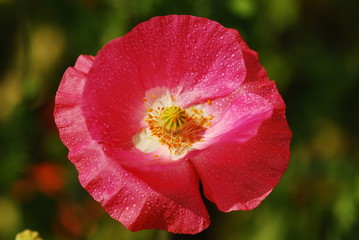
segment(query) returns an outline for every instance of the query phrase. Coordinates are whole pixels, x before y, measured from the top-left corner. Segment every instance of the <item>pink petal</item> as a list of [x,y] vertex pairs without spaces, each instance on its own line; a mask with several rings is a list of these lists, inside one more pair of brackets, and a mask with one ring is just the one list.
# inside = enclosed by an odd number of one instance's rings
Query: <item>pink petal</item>
[[[246,69],[246,76],[244,81],[238,89],[229,95],[216,99],[212,102],[211,106],[207,107],[206,106],[207,112],[213,113],[217,116],[222,116],[226,112],[232,104],[240,95],[248,93],[253,91],[252,90],[248,91],[246,88],[251,88],[255,87],[259,89],[262,89],[265,94],[264,98],[272,104],[275,103],[272,101],[273,97],[281,103],[279,104],[285,105],[281,98],[277,90],[274,82],[270,81],[265,70],[259,62],[258,55],[255,51],[251,50],[240,35],[238,31],[233,29],[227,29],[236,39],[241,49]],[[272,90],[264,89],[268,87]],[[263,94],[257,94],[261,96]]]
[[[198,191],[198,177],[186,161],[176,168],[167,169],[160,172],[139,172],[133,169],[128,169],[124,168],[115,161],[97,150],[87,147],[84,151],[77,155],[71,155],[71,159],[75,164],[79,170],[80,174],[80,181],[83,186],[97,201],[101,202],[106,211],[115,219],[119,221],[126,227],[132,231],[155,228],[161,229],[176,233],[194,234],[203,230],[209,226],[209,217]],[[82,165],[88,165],[88,168],[81,171]],[[94,157],[97,163],[93,162],[92,157]],[[87,164],[84,161],[92,162]]]
[[209,224],[209,217],[204,205],[200,198],[198,182],[198,177],[191,167],[188,162],[184,162],[181,166],[159,172],[150,172],[146,171],[142,172],[132,169],[126,169],[122,167],[117,163],[108,159],[103,159],[103,165],[95,175],[89,179],[84,173],[85,179],[82,181],[84,186],[96,200],[100,201],[108,213],[132,231],[136,231],[144,229],[156,228],[166,230],[175,233],[195,234],[207,228]]
[[192,159],[193,164],[198,172],[202,181],[206,197],[217,205],[218,209],[225,212],[236,210],[249,210],[255,208],[272,190],[276,186],[287,167],[290,153],[289,150],[290,132],[282,112],[275,111],[272,118],[265,121],[261,126],[256,136],[245,143],[239,144],[224,142],[226,143],[218,143],[208,148],[200,155]]
[[188,16],[167,16],[154,18],[139,25],[126,35],[110,42],[99,52],[89,74],[84,91],[83,109],[89,129],[93,138],[107,145],[127,150],[132,148],[132,137],[140,131],[141,127],[139,123],[144,119],[146,107],[142,100],[147,90],[157,87],[167,87],[184,107],[192,104],[227,95],[236,90],[244,80],[246,74],[240,45],[230,30],[215,22],[207,19]]
[[78,58],[78,59],[75,64],[74,68],[77,70],[87,74],[89,71],[95,59],[95,57],[87,55],[80,55]]
[[243,39],[239,32],[237,30],[233,29],[228,29],[233,35],[237,40],[241,48],[244,59],[247,72],[246,77],[246,82],[251,81],[261,81],[262,78],[268,78],[265,70],[261,64],[260,64],[257,52],[249,48],[249,47]]
[[78,103],[81,102],[81,94],[85,83],[88,70],[94,59],[94,57],[81,55],[76,63],[79,69],[76,69],[71,67],[66,70],[60,84],[59,89],[56,95],[54,115],[57,126],[60,132],[60,136],[65,145],[69,148],[75,149],[88,143],[87,135],[84,136],[83,130],[85,123],[83,118],[77,119],[73,116],[82,115],[81,109],[79,108]]
[[259,127],[264,121],[272,116],[273,106],[263,98],[255,94],[241,94],[229,108],[227,112],[224,114],[220,120],[207,130],[203,138],[204,142],[196,144],[196,149],[202,149],[205,147],[220,141],[222,142],[235,142],[239,144],[244,142],[256,135]]
[[[285,110],[285,104],[279,93],[275,83],[276,82],[270,81],[264,68],[260,63],[257,53],[248,47],[248,46],[244,41],[237,30],[229,29],[236,38],[241,47],[243,56],[245,62],[246,70],[246,76],[245,80],[240,87],[231,97],[236,97],[241,94],[246,93],[254,93],[259,95],[264,98],[272,105],[277,109]],[[283,112],[284,116],[285,118],[285,112]]]
[[[212,105],[209,109],[215,114],[216,113],[221,116],[230,116],[233,106],[231,104],[244,96],[254,94],[264,99],[266,103],[271,105],[273,110],[272,116],[261,124],[257,133],[251,136],[249,134],[246,142],[232,141],[233,137],[229,137],[212,145],[204,150],[202,154],[196,156],[191,160],[198,171],[203,184],[206,197],[216,204],[221,211],[244,210],[249,210],[255,208],[272,190],[276,185],[287,167],[290,155],[289,146],[291,136],[291,132],[288,126],[285,115],[285,103],[279,94],[274,82],[270,81],[264,69],[259,62],[257,53],[250,49],[236,30],[230,30],[240,44],[242,50],[247,72],[245,80],[238,90],[231,94],[223,98],[213,101]],[[258,120],[255,125],[260,123]],[[250,112],[255,109],[249,109]],[[242,131],[238,131],[239,135]]]
[[126,227],[133,231],[152,228],[158,228],[177,233],[185,233],[194,234],[203,230],[209,225],[209,217],[198,191],[198,177],[188,162],[182,162],[174,168],[167,168],[160,172],[141,172],[122,167],[117,160],[110,157],[104,153],[102,145],[91,138],[80,106],[82,99],[83,88],[87,79],[87,73],[94,58],[89,56],[80,56],[74,68],[70,68],[65,72],[56,96],[55,111],[55,120],[60,132],[61,139],[69,149],[69,158],[75,165],[79,172],[79,179],[82,185],[96,200],[101,202],[104,207],[112,217],[123,223]]

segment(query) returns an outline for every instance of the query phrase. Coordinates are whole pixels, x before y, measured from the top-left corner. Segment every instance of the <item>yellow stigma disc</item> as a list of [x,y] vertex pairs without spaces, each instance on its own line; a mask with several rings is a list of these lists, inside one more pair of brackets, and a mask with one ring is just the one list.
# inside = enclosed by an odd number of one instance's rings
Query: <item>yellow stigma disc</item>
[[161,122],[163,127],[167,130],[173,132],[175,132],[182,129],[185,124],[187,116],[185,110],[178,106],[177,106],[171,105],[173,106],[167,107],[165,108],[162,113],[160,117]]

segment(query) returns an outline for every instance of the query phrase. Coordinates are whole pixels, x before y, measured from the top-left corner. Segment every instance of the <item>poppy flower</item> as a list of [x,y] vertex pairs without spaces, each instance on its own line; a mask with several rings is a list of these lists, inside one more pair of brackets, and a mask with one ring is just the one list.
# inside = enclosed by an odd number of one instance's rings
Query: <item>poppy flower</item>
[[154,18],[138,25],[129,33],[106,44],[95,57],[80,55],[74,67],[68,68],[63,77],[56,95],[55,120],[60,132],[60,137],[69,150],[69,158],[77,168],[80,182],[95,200],[99,201],[110,215],[132,231],[154,228],[166,230],[175,233],[195,234],[208,227],[210,220],[200,192],[200,182],[203,188],[203,195],[217,206],[220,211],[249,210],[255,208],[275,187],[287,167],[290,155],[289,146],[291,135],[285,116],[285,105],[274,82],[270,81],[255,52],[250,49],[236,30],[226,28],[216,22],[204,18],[172,15]]

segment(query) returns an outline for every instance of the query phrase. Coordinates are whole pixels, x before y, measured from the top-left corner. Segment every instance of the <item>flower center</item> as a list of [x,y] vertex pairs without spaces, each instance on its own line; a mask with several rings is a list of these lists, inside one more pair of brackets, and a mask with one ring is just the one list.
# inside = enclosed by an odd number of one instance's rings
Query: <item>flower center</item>
[[162,121],[162,127],[163,127],[168,131],[177,132],[175,131],[180,130],[184,127],[187,118],[186,111],[180,107],[172,105],[171,107],[166,107],[162,112],[160,116],[160,120]]
[[193,107],[186,109],[181,108],[180,106],[173,105],[168,107],[158,107],[155,109],[147,109],[148,113],[145,122],[147,122],[152,137],[153,137],[169,149],[170,153],[178,156],[185,153],[197,142],[202,141],[203,132],[210,126],[212,116],[205,117],[202,110],[199,110]]

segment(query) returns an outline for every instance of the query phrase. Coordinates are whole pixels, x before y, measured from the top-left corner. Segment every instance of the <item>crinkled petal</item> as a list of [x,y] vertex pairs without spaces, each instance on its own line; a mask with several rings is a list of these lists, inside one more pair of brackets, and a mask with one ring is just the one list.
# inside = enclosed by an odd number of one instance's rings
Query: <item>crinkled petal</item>
[[55,109],[55,121],[59,129],[61,139],[69,149],[69,158],[75,165],[79,172],[79,179],[84,188],[98,201],[100,201],[108,213],[132,231],[153,228],[158,228],[177,233],[185,233],[194,234],[201,231],[209,225],[209,217],[199,193],[198,186],[198,176],[188,162],[182,162],[174,168],[167,168],[160,172],[140,172],[122,167],[117,160],[104,153],[102,145],[90,136],[83,113],[80,106],[84,86],[87,79],[87,72],[95,58],[88,56],[80,56],[74,68],[70,68],[65,72],[56,96]]
[[65,145],[73,150],[83,145],[85,145],[90,142],[85,135],[84,137],[83,125],[86,125],[84,121],[80,121],[74,116],[82,115],[81,109],[78,107],[78,103],[81,102],[81,95],[89,68],[94,60],[94,57],[81,55],[78,59],[75,65],[79,67],[78,69],[70,67],[65,72],[56,95],[54,115],[56,124],[60,132],[60,136]]
[[241,47],[236,38],[229,30],[218,23],[207,19],[190,16],[167,16],[154,18],[137,26],[126,35],[110,42],[99,52],[89,74],[84,91],[84,96],[82,106],[90,132],[93,138],[108,145],[128,150],[132,148],[132,137],[141,130],[141,122],[145,116],[147,106],[142,102],[146,91],[158,87],[164,87],[170,90],[173,95],[183,107],[230,94],[237,89],[245,79],[246,71],[244,65]]
[[242,143],[246,141],[257,134],[258,129],[264,121],[272,116],[273,106],[263,98],[258,95],[249,93],[247,94],[240,95],[218,122],[208,129],[203,137],[204,142],[200,142],[195,145],[195,149],[202,149],[218,142],[234,142],[238,144]]
[[219,142],[211,146],[191,160],[199,174],[203,185],[205,196],[217,205],[218,209],[225,212],[236,210],[249,210],[255,208],[272,190],[276,186],[287,167],[290,154],[289,150],[290,132],[282,112],[276,110],[271,118],[265,121],[261,126],[257,135],[246,142],[238,145],[238,144],[228,142],[224,143]]

